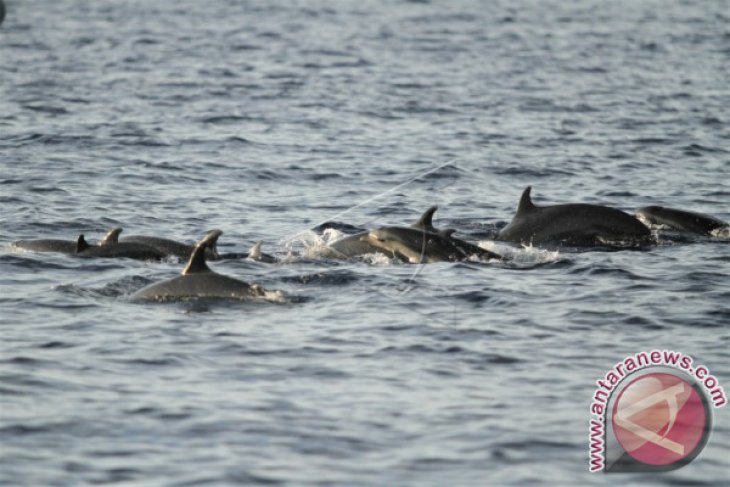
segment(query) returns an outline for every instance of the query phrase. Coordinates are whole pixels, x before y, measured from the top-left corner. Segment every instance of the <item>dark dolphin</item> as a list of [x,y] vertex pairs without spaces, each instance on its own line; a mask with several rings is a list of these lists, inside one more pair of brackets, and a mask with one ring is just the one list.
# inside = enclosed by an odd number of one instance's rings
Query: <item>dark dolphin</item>
[[[343,237],[327,245],[326,249],[319,253],[322,257],[346,259],[363,255],[383,252],[383,245],[375,245],[367,238],[371,231],[364,231]],[[436,230],[432,222],[433,216],[438,207],[434,206],[425,211],[418,220],[410,227],[424,230],[430,232],[435,232]]]
[[659,206],[649,206],[638,209],[635,214],[635,217],[648,226],[655,225],[662,225],[678,231],[702,235],[714,235],[718,234],[720,230],[730,228],[729,224],[710,215],[678,209]]
[[412,263],[426,263],[444,261],[461,261],[473,258],[481,260],[503,259],[499,255],[460,239],[453,237],[454,229],[437,230],[432,224],[432,216],[438,207],[432,207],[423,215],[428,217],[422,218],[413,227],[383,227],[368,232],[366,236],[362,237],[368,244],[379,249],[379,251]]
[[[153,247],[167,255],[174,256],[187,261],[195,248],[195,245],[190,245],[170,239],[165,238],[141,235],[132,235],[120,238],[120,242],[137,243]],[[218,260],[220,257],[217,250],[217,241],[213,240],[206,248],[206,257],[210,260]],[[215,231],[212,230],[207,233],[210,234]]]
[[109,232],[100,245],[94,246],[87,243],[82,233],[77,240],[76,256],[87,258],[128,258],[140,260],[159,260],[163,259],[168,255],[155,248],[140,243],[130,242],[118,242],[118,237],[122,230],[121,228],[116,228]]
[[130,299],[137,301],[164,301],[205,298],[211,299],[258,300],[283,301],[283,294],[279,291],[269,291],[255,284],[251,284],[212,271],[206,264],[205,249],[214,242],[221,235],[220,229],[208,233],[197,245],[181,275],[175,278],[152,284],[134,293]]
[[529,245],[587,246],[634,247],[655,243],[648,228],[631,215],[615,208],[589,204],[564,204],[538,207],[532,203],[530,195],[532,187],[528,186],[523,193],[516,213],[511,222],[499,232],[497,239],[501,240]]

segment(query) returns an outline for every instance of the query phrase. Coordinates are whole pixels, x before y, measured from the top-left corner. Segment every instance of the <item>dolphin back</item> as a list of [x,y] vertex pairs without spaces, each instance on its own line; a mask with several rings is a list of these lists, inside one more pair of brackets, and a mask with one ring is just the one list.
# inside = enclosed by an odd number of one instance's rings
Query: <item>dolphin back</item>
[[663,225],[675,230],[702,235],[712,235],[716,230],[729,227],[728,223],[709,215],[701,213],[678,209],[659,206],[647,206],[637,210],[635,214],[636,218],[648,225]]
[[36,240],[20,240],[13,243],[13,246],[26,250],[36,252],[56,252],[71,255],[76,253],[77,242],[69,240],[53,239],[40,239]]
[[178,276],[172,279],[152,284],[134,293],[131,299],[135,301],[172,301],[196,299],[230,299],[241,300],[261,298],[267,298],[269,292],[257,285],[248,283],[226,276],[212,272],[207,273],[187,274]]
[[535,206],[530,197],[531,187],[527,187],[523,193],[516,213],[511,222],[499,232],[498,239],[527,245],[586,246],[634,247],[653,243],[651,233],[648,228],[631,215],[616,208],[606,206],[579,203],[542,206]]

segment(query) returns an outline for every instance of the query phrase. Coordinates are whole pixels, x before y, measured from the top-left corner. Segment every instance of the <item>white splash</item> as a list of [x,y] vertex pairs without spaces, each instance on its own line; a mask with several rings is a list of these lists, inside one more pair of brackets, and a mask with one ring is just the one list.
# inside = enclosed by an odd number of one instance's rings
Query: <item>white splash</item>
[[483,241],[479,241],[477,245],[484,249],[503,256],[507,260],[515,263],[536,264],[560,261],[560,253],[556,250],[547,250],[536,247],[524,245],[520,248],[504,243],[488,240]]

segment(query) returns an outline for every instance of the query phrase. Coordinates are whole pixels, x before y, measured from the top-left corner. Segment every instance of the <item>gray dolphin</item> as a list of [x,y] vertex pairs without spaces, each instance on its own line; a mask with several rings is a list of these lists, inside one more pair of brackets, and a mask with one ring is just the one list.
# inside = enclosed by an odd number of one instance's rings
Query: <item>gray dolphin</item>
[[99,245],[94,246],[87,243],[82,233],[77,240],[77,245],[75,255],[79,257],[90,258],[96,257],[101,258],[128,258],[140,260],[160,260],[166,258],[166,254],[153,247],[139,243],[131,242],[118,242],[118,237],[122,230],[121,228],[115,228],[106,235]]
[[480,260],[503,259],[500,255],[494,253],[453,236],[454,229],[437,230],[432,224],[432,216],[438,207],[432,207],[423,215],[428,219],[422,219],[411,227],[383,227],[369,232],[361,238],[369,244],[383,252],[411,263],[426,263],[444,261],[460,261],[475,257]]
[[[383,245],[375,245],[367,238],[371,231],[364,231],[341,238],[327,245],[326,249],[322,251],[320,255],[324,257],[345,259],[384,251]],[[435,232],[436,230],[432,222],[433,216],[438,207],[434,206],[424,212],[420,217],[411,227],[421,229],[430,232]]]
[[[55,252],[70,255],[74,255],[77,253],[78,241],[55,239],[39,239],[35,240],[20,240],[13,243],[13,246],[27,250],[37,252]],[[100,245],[114,241],[115,237],[122,229],[113,229],[105,235],[102,240],[89,245],[87,241],[87,245],[93,246]]]
[[[167,255],[175,256],[181,259],[188,259],[194,250],[195,245],[190,245],[170,239],[165,238],[141,235],[133,235],[120,238],[120,242],[138,243],[152,247]],[[220,257],[217,250],[217,237],[206,248],[206,257],[210,260],[218,260]],[[212,230],[207,233],[210,234],[214,231]]]
[[253,245],[247,254],[246,258],[260,262],[269,263],[276,263],[276,258],[269,254],[262,252],[262,241],[260,240]]
[[255,242],[248,252],[233,252],[216,254],[216,259],[211,259],[210,256],[209,249],[206,250],[206,257],[208,260],[229,260],[248,259],[265,263],[276,263],[277,259],[272,255],[262,251],[262,241],[259,240]]
[[615,208],[589,204],[564,204],[538,207],[532,203],[530,195],[532,187],[528,186],[523,193],[516,213],[511,222],[498,233],[498,240],[535,245],[596,246],[616,246],[621,247],[646,245],[654,242],[648,228],[631,215]]
[[221,234],[221,230],[215,230],[210,232],[198,242],[181,276],[149,285],[134,293],[130,299],[137,301],[165,301],[204,298],[220,298],[222,299],[283,301],[283,295],[281,291],[269,291],[255,284],[250,284],[212,271],[206,264],[205,249],[214,242]]
[[702,235],[716,235],[720,229],[730,228],[729,224],[710,215],[683,210],[658,206],[649,206],[638,209],[634,216],[640,221],[648,226],[655,225],[663,225],[675,230]]

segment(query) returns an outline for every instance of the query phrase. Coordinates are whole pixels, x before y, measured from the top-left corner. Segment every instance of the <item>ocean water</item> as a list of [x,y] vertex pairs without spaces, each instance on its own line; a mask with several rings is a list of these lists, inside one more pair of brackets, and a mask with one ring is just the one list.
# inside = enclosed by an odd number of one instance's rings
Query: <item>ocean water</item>
[[[680,470],[663,474],[596,475],[588,473],[588,408],[598,379],[625,356],[654,348],[680,350],[707,365],[727,390],[730,384],[730,247],[727,240],[660,238],[660,245],[645,251],[559,251],[513,247],[493,241],[496,231],[511,219],[524,186],[532,185],[535,203],[596,202],[628,210],[659,203],[730,218],[730,10],[726,1],[553,2],[513,1],[140,1],[6,0],[7,16],[0,29],[0,477],[2,485],[331,485],[356,486],[415,485],[723,485],[730,471],[730,415],[717,409],[711,439],[698,459]],[[146,284],[178,275],[183,263],[77,259],[61,255],[20,252],[9,244],[21,238],[97,238],[116,225],[129,234],[159,235],[193,242],[211,228],[221,228],[221,250],[244,251],[257,240],[284,261],[275,265],[236,260],[210,264],[218,272],[286,292],[287,303],[132,303],[128,296]],[[335,233],[311,231],[325,221],[362,228],[410,223],[436,203],[436,226],[457,228],[461,237],[511,256],[507,263],[399,264],[384,258],[340,262],[316,258],[316,247]]]

